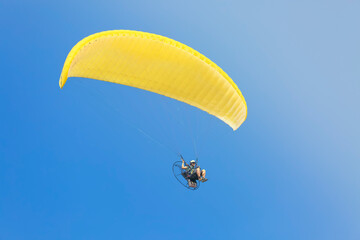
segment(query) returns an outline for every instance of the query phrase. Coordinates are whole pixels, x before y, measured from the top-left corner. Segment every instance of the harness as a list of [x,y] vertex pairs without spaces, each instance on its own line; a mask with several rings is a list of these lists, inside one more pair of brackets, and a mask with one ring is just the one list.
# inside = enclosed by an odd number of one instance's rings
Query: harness
[[188,175],[192,175],[195,171],[196,168],[197,170],[198,166],[196,163],[194,166],[190,165],[188,166],[187,171]]

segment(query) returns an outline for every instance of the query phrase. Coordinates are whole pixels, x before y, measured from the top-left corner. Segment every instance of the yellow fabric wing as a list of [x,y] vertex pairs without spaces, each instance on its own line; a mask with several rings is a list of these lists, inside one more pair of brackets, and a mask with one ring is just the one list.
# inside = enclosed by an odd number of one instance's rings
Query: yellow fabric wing
[[222,120],[235,130],[245,121],[247,114],[246,102],[237,86],[223,70],[210,60],[190,47],[171,39],[159,35],[142,32],[126,30],[114,30],[97,33],[85,38],[74,46],[68,55],[61,74],[59,84],[62,89],[69,77],[82,77],[122,84],[146,90],[170,97],[194,106],[207,112]]

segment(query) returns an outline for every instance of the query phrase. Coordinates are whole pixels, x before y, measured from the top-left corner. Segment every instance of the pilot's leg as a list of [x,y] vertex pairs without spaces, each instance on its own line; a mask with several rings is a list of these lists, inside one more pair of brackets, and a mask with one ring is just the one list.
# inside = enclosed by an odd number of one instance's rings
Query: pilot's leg
[[204,169],[202,169],[201,174],[204,179],[206,175],[206,170]]
[[199,180],[201,179],[201,174],[199,166],[196,170],[197,175]]

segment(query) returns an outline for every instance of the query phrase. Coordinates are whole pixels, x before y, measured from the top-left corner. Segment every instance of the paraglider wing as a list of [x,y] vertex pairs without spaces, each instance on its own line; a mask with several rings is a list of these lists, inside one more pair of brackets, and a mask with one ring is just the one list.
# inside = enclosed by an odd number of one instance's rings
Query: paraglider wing
[[223,70],[210,60],[190,47],[171,39],[158,35],[142,32],[126,30],[114,30],[97,33],[85,38],[75,45],[68,55],[61,74],[59,84],[62,89],[69,77],[82,77],[122,84],[157,93],[189,104],[205,111],[215,116],[231,126],[235,130],[245,121],[247,114],[246,102],[237,86]]

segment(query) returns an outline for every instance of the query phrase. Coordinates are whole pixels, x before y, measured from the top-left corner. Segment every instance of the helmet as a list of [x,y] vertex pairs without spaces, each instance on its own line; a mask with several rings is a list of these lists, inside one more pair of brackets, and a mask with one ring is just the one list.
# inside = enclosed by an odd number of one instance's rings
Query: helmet
[[195,163],[196,161],[195,160],[191,160],[190,163]]

